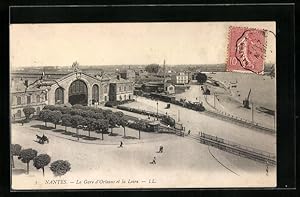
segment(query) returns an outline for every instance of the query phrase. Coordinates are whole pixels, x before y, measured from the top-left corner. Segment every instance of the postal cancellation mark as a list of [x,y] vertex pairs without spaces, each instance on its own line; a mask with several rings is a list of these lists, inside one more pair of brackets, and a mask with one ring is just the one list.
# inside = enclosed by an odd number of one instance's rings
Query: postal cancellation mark
[[249,71],[258,74],[263,74],[264,70],[265,46],[266,48],[266,38],[264,30],[260,30],[251,28],[241,27],[232,27],[231,25],[229,32],[229,39],[227,53],[228,53],[227,66],[227,71],[233,71],[242,72]]

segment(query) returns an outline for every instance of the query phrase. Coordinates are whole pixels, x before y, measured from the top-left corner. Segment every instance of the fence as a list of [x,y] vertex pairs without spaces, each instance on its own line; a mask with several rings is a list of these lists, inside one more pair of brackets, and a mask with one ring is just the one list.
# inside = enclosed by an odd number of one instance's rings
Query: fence
[[274,154],[264,151],[256,149],[242,145],[226,140],[222,138],[218,138],[217,136],[214,136],[201,132],[199,137],[200,143],[201,143],[212,146],[224,151],[243,157],[258,161],[263,163],[267,163],[271,165],[276,165],[276,157]]
[[218,118],[222,120],[228,120],[232,122],[241,126],[249,128],[258,130],[263,131],[270,134],[275,135],[276,133],[274,129],[269,128],[262,126],[257,123],[246,120],[232,115],[225,112],[215,112],[210,110],[206,110],[206,111],[202,113],[205,113],[207,115]]
[[[270,134],[274,134],[276,133],[274,129],[268,128],[258,124],[258,123],[238,117],[233,115],[219,110],[213,111],[206,109],[206,111],[204,113],[213,117],[215,117],[219,118],[223,120],[228,120],[232,122],[248,128],[252,128],[258,130],[260,130],[266,132]],[[207,101],[207,97],[204,97],[207,104],[213,108],[215,108]]]

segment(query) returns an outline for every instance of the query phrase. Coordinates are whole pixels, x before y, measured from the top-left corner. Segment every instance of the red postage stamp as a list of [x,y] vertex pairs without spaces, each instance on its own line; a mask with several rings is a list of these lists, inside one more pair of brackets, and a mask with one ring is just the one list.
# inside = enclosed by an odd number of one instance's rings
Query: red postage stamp
[[266,39],[264,30],[253,29],[244,27],[232,27],[231,25],[229,32],[228,54],[227,65],[227,71],[246,72],[252,72],[258,74],[264,74],[264,63],[266,43]]

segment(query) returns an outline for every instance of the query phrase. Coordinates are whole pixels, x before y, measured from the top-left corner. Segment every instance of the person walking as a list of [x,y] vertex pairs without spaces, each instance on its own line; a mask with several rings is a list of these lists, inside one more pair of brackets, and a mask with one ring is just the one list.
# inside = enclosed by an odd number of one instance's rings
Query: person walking
[[163,153],[163,146],[160,146],[158,153]]
[[156,164],[156,157],[154,157],[152,163],[152,164]]
[[124,142],[120,141],[120,146],[118,147],[123,148],[123,143]]
[[189,136],[191,131],[189,130],[188,130],[188,134]]

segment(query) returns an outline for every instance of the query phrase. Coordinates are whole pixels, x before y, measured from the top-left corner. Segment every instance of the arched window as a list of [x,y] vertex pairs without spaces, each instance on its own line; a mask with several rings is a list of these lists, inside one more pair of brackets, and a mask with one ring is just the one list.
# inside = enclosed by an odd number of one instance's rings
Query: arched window
[[40,107],[37,107],[36,110],[36,115],[39,115],[40,111]]
[[103,88],[103,92],[106,93],[108,92],[108,89],[107,85],[104,85]]
[[55,92],[55,104],[64,104],[64,92],[63,88],[60,87],[56,89]]
[[19,96],[17,98],[17,105],[21,105],[22,98]]
[[27,98],[27,104],[30,104],[31,102],[31,95],[28,95]]
[[40,95],[37,95],[36,98],[36,102],[39,103],[40,101]]
[[99,87],[96,83],[94,86],[93,84],[92,91],[92,101],[94,102],[98,102],[99,100]]

